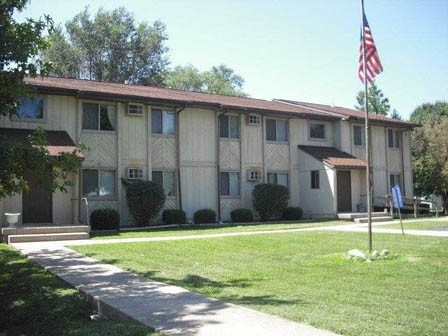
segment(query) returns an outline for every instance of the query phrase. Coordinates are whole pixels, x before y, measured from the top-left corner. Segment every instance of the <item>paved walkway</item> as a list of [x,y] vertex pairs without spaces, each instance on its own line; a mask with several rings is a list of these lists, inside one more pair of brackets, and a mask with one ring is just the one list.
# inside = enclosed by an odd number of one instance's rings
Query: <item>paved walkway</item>
[[[118,316],[133,319],[162,332],[166,335],[256,335],[285,335],[328,336],[336,334],[303,324],[293,322],[250,309],[203,296],[178,287],[150,280],[123,270],[115,266],[102,263],[73,251],[66,247],[70,245],[103,244],[135,242],[194,239],[267,234],[274,234],[305,231],[332,231],[367,232],[367,224],[349,224],[332,226],[298,229],[260,231],[162,237],[119,239],[89,240],[12,244],[25,255],[85,294],[96,302],[98,311],[106,316]],[[448,237],[448,231],[418,230],[405,230],[405,234],[425,236]],[[386,225],[398,223],[397,222],[374,223],[372,232],[401,234],[401,229],[388,229]],[[445,216],[441,221],[448,221]]]
[[13,245],[32,260],[39,264],[85,294],[96,302],[99,313],[108,316],[116,316],[133,319],[162,332],[165,335],[199,335],[203,336],[246,335],[262,336],[279,335],[325,336],[332,336],[336,334],[299,323],[292,322],[287,320],[250,309],[203,296],[178,287],[150,280],[123,270],[115,266],[101,263],[95,259],[84,256],[63,246],[67,242],[45,242],[43,243],[18,243]]

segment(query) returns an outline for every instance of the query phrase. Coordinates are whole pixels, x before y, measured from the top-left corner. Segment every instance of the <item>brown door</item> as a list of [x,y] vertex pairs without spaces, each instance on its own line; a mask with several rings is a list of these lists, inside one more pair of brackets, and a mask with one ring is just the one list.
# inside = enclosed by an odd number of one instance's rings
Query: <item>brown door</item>
[[[30,189],[22,194],[22,201],[23,223],[52,223],[52,191],[41,184],[39,180],[31,172],[27,177]],[[51,170],[51,166],[47,168],[47,173],[50,174]]]
[[337,171],[337,202],[338,212],[352,212],[351,190],[351,175],[350,171]]

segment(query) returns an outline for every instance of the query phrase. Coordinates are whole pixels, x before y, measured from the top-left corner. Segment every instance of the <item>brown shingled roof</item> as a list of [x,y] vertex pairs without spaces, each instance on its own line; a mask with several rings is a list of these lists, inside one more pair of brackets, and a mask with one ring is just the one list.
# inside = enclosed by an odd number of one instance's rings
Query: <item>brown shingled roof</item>
[[[62,153],[71,153],[76,149],[76,145],[70,137],[67,132],[63,131],[56,131],[46,130],[47,144],[47,150],[51,156],[56,156]],[[26,144],[30,144],[29,137],[35,130],[28,129],[6,128],[0,128],[0,141],[3,140],[9,142]],[[78,152],[77,155],[78,157],[83,158],[82,154]]]
[[365,169],[366,165],[365,161],[355,157],[345,152],[339,150],[333,147],[324,147],[314,146],[298,145],[298,148],[304,152],[310,155],[316,159],[325,163],[332,168],[339,169]]
[[[347,117],[351,119],[365,120],[365,113],[362,111],[342,107],[319,104],[310,103],[290,100],[282,99],[274,99],[274,101],[282,102],[292,106],[296,106],[309,109],[310,111],[321,112],[328,112],[341,117]],[[380,115],[373,114],[369,114],[369,120],[373,122],[390,124],[393,127],[401,127],[412,128],[420,125],[413,123]]]
[[86,80],[51,77],[45,78],[26,78],[25,82],[41,91],[58,92],[65,94],[82,96],[111,97],[119,98],[129,100],[136,99],[151,102],[172,103],[180,106],[189,105],[202,105],[214,108],[235,109],[250,112],[273,112],[287,114],[291,114],[297,117],[313,119],[336,120],[339,118],[322,111],[312,111],[309,109],[273,101],[243,97],[228,96],[171,89],[155,87],[114,83],[92,81]]

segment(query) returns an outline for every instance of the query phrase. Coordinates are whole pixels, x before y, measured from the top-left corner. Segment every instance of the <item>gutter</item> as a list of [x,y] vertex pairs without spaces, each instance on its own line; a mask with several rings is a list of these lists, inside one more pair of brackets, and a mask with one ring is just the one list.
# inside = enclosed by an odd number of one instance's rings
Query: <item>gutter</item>
[[177,186],[178,191],[177,195],[178,206],[180,210],[183,210],[182,205],[182,197],[181,176],[181,172],[180,151],[180,127],[179,118],[180,112],[181,112],[186,108],[185,104],[183,107],[181,107],[175,111],[176,113],[176,149],[177,171]]

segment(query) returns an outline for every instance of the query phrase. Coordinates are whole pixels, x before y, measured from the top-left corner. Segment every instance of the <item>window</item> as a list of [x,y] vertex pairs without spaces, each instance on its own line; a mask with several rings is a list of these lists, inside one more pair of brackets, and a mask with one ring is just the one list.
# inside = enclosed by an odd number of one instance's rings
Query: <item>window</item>
[[261,174],[259,170],[249,170],[248,169],[247,174],[248,181],[259,181],[261,178]]
[[390,177],[390,188],[391,188],[397,185],[400,186],[400,190],[401,188],[401,175],[399,174],[391,174]]
[[287,142],[288,140],[288,133],[287,126],[288,124],[286,120],[267,119],[266,122],[266,140],[268,141]]
[[311,189],[319,189],[320,187],[319,175],[319,171],[317,170],[315,171],[311,171]]
[[240,190],[239,186],[240,182],[239,176],[239,172],[221,172],[220,175],[220,194],[223,196],[237,196],[240,194]]
[[354,141],[354,145],[358,146],[365,145],[365,128],[361,126],[355,126],[353,127]]
[[157,184],[161,186],[164,190],[166,196],[176,196],[176,185],[175,172],[173,171],[153,171],[152,174],[152,181]]
[[240,120],[239,116],[225,115],[221,115],[219,118],[220,133],[220,137],[223,138],[228,138],[237,139],[239,138],[240,126]]
[[259,125],[261,123],[261,119],[259,115],[251,114],[248,117],[248,124],[251,125]]
[[128,172],[127,173],[128,179],[143,179],[143,169],[139,168],[128,168]]
[[272,172],[268,172],[267,175],[267,179],[268,183],[282,185],[288,188],[288,173],[282,173]]
[[85,196],[92,197],[111,198],[115,197],[115,171],[113,170],[86,169],[83,169],[82,174],[82,195]]
[[116,128],[116,106],[114,105],[103,104],[89,103],[83,103],[83,119],[82,123],[83,129],[88,130],[114,131]]
[[143,105],[141,104],[137,104],[129,103],[128,106],[128,114],[131,115],[142,116],[143,114]]
[[311,139],[321,139],[321,140],[326,138],[325,133],[325,124],[319,123],[310,123],[309,126],[309,135]]
[[393,129],[388,129],[388,144],[389,148],[400,148],[400,134],[402,134],[398,131],[392,130]]
[[36,97],[32,98],[25,98],[20,100],[19,104],[19,108],[17,112],[17,117],[20,119],[28,119],[43,120],[44,108],[43,98]]
[[151,116],[151,129],[153,134],[158,134],[169,135],[174,134],[175,128],[175,112],[171,111],[167,111],[158,109],[152,109]]

